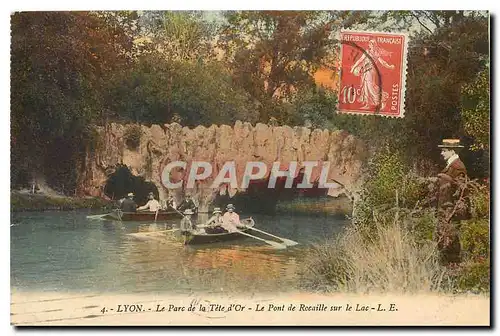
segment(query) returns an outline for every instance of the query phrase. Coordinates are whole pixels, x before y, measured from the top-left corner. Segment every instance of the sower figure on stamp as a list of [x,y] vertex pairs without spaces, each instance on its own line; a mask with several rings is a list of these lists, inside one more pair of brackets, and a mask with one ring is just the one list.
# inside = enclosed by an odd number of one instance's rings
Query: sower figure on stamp
[[377,64],[380,64],[386,68],[391,70],[395,69],[395,64],[390,64],[382,58],[386,56],[390,56],[390,53],[377,45],[375,39],[371,39],[369,42],[368,48],[352,66],[350,71],[356,76],[361,75],[361,93],[358,100],[365,105],[360,109],[368,109],[374,107],[381,109],[385,107],[385,102],[390,95],[386,92],[382,91],[380,84],[379,73],[377,69]]
[[452,264],[461,262],[461,249],[459,235],[459,229],[460,221],[466,218],[468,210],[465,201],[465,193],[467,178],[467,172],[465,166],[458,156],[457,151],[463,148],[458,139],[444,139],[441,145],[437,146],[441,149],[441,155],[446,162],[446,166],[437,176],[436,188],[437,214],[438,219],[437,230],[437,239],[442,261],[445,264]]

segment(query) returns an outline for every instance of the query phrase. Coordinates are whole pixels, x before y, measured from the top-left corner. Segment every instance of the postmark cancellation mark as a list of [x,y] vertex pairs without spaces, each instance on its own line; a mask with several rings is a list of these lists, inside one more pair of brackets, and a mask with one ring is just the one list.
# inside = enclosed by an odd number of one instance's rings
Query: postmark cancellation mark
[[339,113],[374,115],[400,118],[404,117],[404,107],[407,59],[408,36],[403,33],[367,32],[343,30],[341,34],[341,71],[339,93]]

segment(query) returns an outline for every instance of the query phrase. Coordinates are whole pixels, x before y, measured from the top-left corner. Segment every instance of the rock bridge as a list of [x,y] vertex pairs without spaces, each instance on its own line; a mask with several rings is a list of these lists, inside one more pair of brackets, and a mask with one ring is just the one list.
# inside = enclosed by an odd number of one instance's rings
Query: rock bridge
[[[78,191],[79,195],[104,196],[104,186],[110,174],[120,165],[126,165],[134,175],[141,176],[146,180],[155,184],[159,192],[160,199],[165,199],[171,192],[178,200],[187,190],[199,201],[201,211],[206,211],[217,195],[227,193],[231,197],[237,193],[246,191],[240,185],[232,187],[228,184],[223,184],[217,189],[210,188],[215,177],[229,160],[235,162],[237,180],[241,182],[247,162],[263,162],[268,168],[267,179],[274,161],[285,167],[294,160],[300,165],[306,161],[329,162],[327,182],[337,181],[337,186],[327,191],[329,195],[335,196],[358,189],[362,182],[362,168],[366,152],[365,147],[361,141],[345,131],[333,131],[303,127],[271,126],[259,123],[254,126],[250,124],[237,121],[233,127],[226,125],[199,126],[193,129],[175,123],[148,127],[143,125],[113,123],[100,127],[96,127],[96,142],[87,152],[81,163],[78,179]],[[197,182],[188,190],[187,183],[183,183],[181,188],[168,189],[162,181],[162,171],[167,164],[176,161],[183,161],[188,164],[194,161],[210,162],[213,170],[212,175],[204,180]],[[140,129],[135,148],[130,148],[126,141],[131,128]],[[321,171],[317,166],[312,173],[312,182],[317,182]],[[187,180],[187,173],[181,179]]]

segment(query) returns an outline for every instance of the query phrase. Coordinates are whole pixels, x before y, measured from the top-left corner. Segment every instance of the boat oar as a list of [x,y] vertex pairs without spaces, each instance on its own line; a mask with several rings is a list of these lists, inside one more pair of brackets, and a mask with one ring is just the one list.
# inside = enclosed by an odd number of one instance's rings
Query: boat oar
[[286,247],[286,245],[276,242],[267,240],[254,236],[242,231],[236,231],[237,233],[253,238],[264,242],[278,249],[285,249]]
[[184,214],[179,211],[175,208],[171,207],[184,218],[185,217]]
[[250,227],[250,229],[270,236],[283,241],[284,244],[288,246],[293,246],[298,244],[298,242],[288,239],[279,237],[271,234],[262,230],[258,229],[254,227]]
[[178,230],[176,229],[171,229],[167,230],[157,231],[151,232],[147,232],[131,233],[126,235],[141,240],[150,240],[163,241],[166,236],[167,233],[172,233]]
[[154,221],[156,223],[159,210],[158,208],[155,214],[155,218]]
[[100,219],[110,214],[102,214],[100,215],[94,215],[86,216],[87,219]]
[[121,220],[122,222],[122,217],[123,211],[120,209],[118,209],[115,211],[118,216],[120,222]]

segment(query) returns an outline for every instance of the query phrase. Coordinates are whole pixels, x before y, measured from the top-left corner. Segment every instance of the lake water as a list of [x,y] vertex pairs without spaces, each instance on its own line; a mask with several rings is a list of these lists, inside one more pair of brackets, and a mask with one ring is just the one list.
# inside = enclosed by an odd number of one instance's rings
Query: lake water
[[[11,286],[17,290],[101,292],[131,293],[152,292],[186,293],[195,292],[213,293],[278,292],[292,291],[300,286],[297,272],[305,251],[310,244],[323,241],[339,232],[347,220],[331,216],[275,216],[251,214],[256,223],[255,227],[279,236],[295,240],[300,244],[280,251],[251,238],[216,244],[192,246],[184,246],[174,241],[140,241],[127,234],[151,230],[161,230],[164,224],[91,220],[85,217],[92,214],[86,210],[61,212],[35,212],[13,213],[11,217]],[[250,215],[240,214],[241,219]]]

